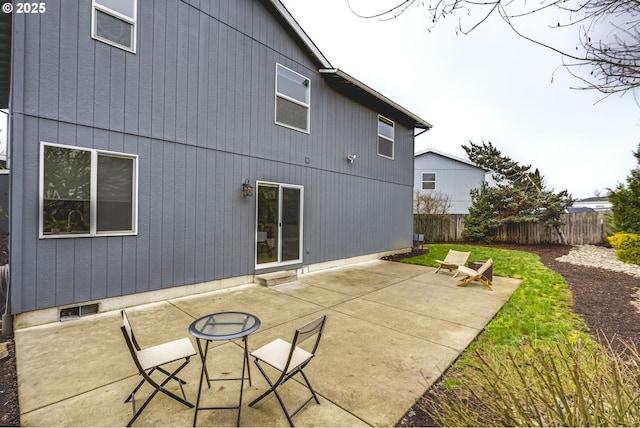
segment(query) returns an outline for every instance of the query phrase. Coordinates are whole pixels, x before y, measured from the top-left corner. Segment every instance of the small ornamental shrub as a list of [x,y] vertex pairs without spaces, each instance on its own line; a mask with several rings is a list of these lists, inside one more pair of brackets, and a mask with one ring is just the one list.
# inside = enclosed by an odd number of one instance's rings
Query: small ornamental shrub
[[640,235],[632,233],[617,233],[607,239],[616,252],[618,259],[626,263],[631,263],[640,265]]
[[637,362],[640,355],[634,344],[622,342],[626,349],[617,351],[611,345],[605,346],[563,340],[547,348],[523,345],[520,350],[500,351],[488,349],[475,353],[475,367],[465,371],[455,382],[445,381],[446,389],[433,392],[434,400],[421,403],[423,409],[432,419],[437,426],[523,426],[532,427],[565,426],[573,427],[588,426],[640,426],[640,366]]

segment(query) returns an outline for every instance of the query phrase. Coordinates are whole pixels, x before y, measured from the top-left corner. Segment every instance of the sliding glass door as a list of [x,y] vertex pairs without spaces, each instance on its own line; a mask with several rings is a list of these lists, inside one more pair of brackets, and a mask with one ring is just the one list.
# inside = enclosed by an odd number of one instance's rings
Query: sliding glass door
[[256,241],[256,266],[260,268],[302,262],[302,223],[303,187],[276,183],[257,182],[257,210]]

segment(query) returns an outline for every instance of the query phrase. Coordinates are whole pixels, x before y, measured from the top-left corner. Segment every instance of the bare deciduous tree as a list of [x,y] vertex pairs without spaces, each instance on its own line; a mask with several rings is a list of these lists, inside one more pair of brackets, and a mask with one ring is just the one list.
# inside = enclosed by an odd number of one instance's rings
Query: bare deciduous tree
[[[426,7],[429,13],[430,25],[434,26],[440,21],[450,16],[459,18],[457,31],[466,35],[485,22],[492,16],[499,16],[518,36],[559,53],[563,56],[563,64],[571,74],[583,83],[578,89],[595,89],[607,94],[634,92],[638,94],[640,86],[640,0],[538,0],[531,2],[521,2],[510,0],[488,0],[484,1],[468,0],[397,0],[393,6],[376,13],[364,14],[358,12],[352,5],[353,0],[346,0],[353,13],[362,18],[374,18],[384,20],[393,19],[405,12],[412,6]],[[575,52],[540,40],[535,37],[524,33],[518,26],[520,20],[555,8],[557,12],[556,22],[547,22],[547,27],[557,28],[576,27],[578,31]]]
[[416,189],[414,200],[414,213],[419,214],[423,214],[438,215],[447,214],[452,206],[452,204],[448,195],[438,192],[422,192]]

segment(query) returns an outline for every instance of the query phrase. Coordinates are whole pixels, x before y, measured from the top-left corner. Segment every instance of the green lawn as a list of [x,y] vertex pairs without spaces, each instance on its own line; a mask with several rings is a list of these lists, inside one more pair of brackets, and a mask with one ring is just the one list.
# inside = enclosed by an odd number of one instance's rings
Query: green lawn
[[[437,400],[422,403],[423,408],[438,426],[640,426],[640,354],[635,347],[627,348],[627,355],[617,352],[590,339],[585,321],[572,311],[572,297],[566,281],[557,273],[545,267],[537,255],[526,252],[468,245],[430,244],[428,254],[403,260],[407,263],[436,266],[435,259],[443,260],[449,249],[471,252],[470,260],[494,259],[493,275],[522,279],[522,283],[474,343],[467,348],[445,375],[444,389],[431,389]],[[434,408],[428,403],[439,403]]]
[[481,246],[450,244],[429,244],[429,254],[403,260],[407,263],[429,266],[437,266],[436,259],[443,260],[449,249],[471,252],[469,260],[483,260],[494,258],[493,275],[520,279],[523,281],[511,298],[487,327],[485,332],[473,346],[516,347],[525,341],[531,343],[535,341],[552,342],[564,338],[589,340],[586,324],[582,318],[571,311],[572,299],[568,285],[562,276],[544,266],[536,254],[520,251],[497,249]]

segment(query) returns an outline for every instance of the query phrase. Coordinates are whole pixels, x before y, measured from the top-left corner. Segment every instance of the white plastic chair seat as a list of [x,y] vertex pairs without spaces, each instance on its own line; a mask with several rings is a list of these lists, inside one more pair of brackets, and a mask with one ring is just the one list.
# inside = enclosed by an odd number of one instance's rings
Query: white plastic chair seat
[[[260,360],[282,372],[285,370],[291,347],[290,343],[281,339],[276,339],[251,353],[252,356]],[[294,370],[302,364],[306,362],[313,357],[313,354],[297,346],[292,356],[287,372],[287,374]]]
[[137,351],[138,360],[143,368],[145,370],[192,356],[196,355],[196,352],[190,340],[186,337],[181,339],[165,343]]

